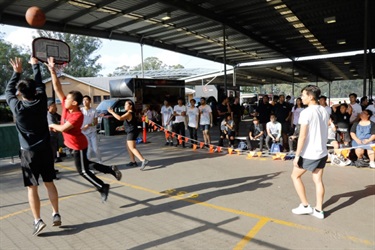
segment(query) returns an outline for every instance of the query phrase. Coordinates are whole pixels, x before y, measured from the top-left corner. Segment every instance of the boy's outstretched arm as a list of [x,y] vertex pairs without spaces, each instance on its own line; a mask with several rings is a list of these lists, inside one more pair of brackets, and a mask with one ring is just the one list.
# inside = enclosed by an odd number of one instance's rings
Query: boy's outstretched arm
[[15,107],[18,100],[16,93],[17,91],[16,86],[20,78],[20,76],[22,72],[22,63],[21,58],[16,57],[15,59],[10,59],[9,62],[11,65],[13,69],[13,74],[6,87],[5,93],[6,97],[6,100],[12,111],[14,115],[15,113]]
[[46,64],[51,74],[51,77],[53,88],[55,91],[57,96],[60,100],[62,102],[64,98],[65,100],[65,95],[62,89],[62,88],[61,84],[57,76],[55,69],[55,65],[53,57],[50,57],[46,60],[48,60],[48,64]]

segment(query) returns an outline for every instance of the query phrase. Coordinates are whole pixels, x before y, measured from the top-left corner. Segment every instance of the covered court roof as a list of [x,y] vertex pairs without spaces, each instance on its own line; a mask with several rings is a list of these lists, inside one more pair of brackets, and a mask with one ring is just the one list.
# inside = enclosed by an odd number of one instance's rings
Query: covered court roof
[[[374,30],[375,16],[375,1],[369,0],[222,0],[135,0],[128,1],[120,0],[17,0],[0,0],[0,23],[28,27],[24,17],[26,10],[31,6],[40,6],[46,14],[47,21],[43,29],[144,44],[222,63],[234,66],[248,63],[287,58],[294,60],[306,56],[320,55],[350,51],[362,51],[366,48],[375,48],[374,35],[369,31]],[[364,79],[364,54],[359,55],[308,61],[297,61],[293,63],[277,63],[260,66],[244,66],[236,69],[237,83],[243,85],[267,83],[326,81],[357,79]],[[373,54],[368,57],[374,61]],[[369,60],[366,65],[371,65]]]

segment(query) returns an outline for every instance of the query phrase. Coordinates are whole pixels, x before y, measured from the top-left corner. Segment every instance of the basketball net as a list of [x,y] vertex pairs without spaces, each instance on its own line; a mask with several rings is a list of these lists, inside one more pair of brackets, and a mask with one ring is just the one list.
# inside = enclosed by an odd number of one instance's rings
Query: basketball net
[[60,77],[62,74],[64,70],[68,65],[68,63],[64,62],[64,63],[59,65],[55,64],[55,69],[57,77]]

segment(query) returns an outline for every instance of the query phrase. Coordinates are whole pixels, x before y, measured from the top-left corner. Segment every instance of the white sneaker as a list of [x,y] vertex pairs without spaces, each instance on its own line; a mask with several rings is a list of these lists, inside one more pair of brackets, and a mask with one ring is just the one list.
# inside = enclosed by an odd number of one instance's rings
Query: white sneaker
[[300,215],[307,214],[312,214],[313,212],[313,208],[309,205],[308,204],[306,208],[302,203],[296,208],[292,209],[292,213]]
[[309,215],[311,215],[319,219],[324,219],[324,212],[322,211],[319,212],[314,208],[312,213]]
[[375,168],[375,162],[374,161],[370,161],[369,167],[371,168]]

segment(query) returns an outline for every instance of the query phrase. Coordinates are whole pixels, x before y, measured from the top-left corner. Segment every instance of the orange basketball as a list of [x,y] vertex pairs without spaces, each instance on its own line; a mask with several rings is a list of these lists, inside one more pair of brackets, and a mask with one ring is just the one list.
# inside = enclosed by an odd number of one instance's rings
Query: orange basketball
[[39,7],[33,6],[27,10],[27,11],[25,15],[26,20],[29,25],[33,27],[42,27],[45,23],[46,22],[46,18],[44,13]]

